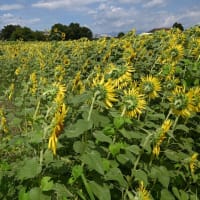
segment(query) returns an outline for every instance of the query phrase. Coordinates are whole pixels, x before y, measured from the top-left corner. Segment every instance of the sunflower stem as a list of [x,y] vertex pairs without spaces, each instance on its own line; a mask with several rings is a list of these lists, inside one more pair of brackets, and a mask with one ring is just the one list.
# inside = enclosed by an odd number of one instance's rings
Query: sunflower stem
[[170,109],[168,114],[165,120],[167,120],[172,113],[172,110]]
[[40,105],[40,100],[39,98],[37,105],[33,118],[34,122],[36,119],[36,118]]
[[180,116],[179,114],[178,117],[177,115],[173,125],[172,130],[173,133],[174,131],[176,126],[179,118]]
[[87,121],[90,121],[93,108],[94,107],[94,103],[98,94],[99,94],[99,91],[96,91],[92,99],[92,101],[89,112],[88,116]]
[[123,117],[126,111],[126,107],[125,105],[121,114],[121,117]]

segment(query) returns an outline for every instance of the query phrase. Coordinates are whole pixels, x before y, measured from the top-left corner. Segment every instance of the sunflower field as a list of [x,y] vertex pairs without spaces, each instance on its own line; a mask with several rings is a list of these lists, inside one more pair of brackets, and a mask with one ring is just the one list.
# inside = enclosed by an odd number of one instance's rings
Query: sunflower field
[[5,200],[151,200],[200,200],[200,59],[200,27],[196,26],[182,32],[178,29],[161,30],[151,34],[137,35],[134,30],[129,31],[126,35],[120,38],[100,38],[96,40],[83,39],[71,41],[34,42],[0,42],[0,199]]

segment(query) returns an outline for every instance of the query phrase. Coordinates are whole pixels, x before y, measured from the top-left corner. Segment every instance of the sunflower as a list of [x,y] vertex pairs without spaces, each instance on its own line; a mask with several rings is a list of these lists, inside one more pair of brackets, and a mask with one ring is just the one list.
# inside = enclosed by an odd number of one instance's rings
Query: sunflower
[[112,80],[114,87],[117,87],[115,88],[121,89],[127,86],[132,80],[132,73],[134,72],[134,68],[132,66],[128,65],[122,65],[116,66],[113,64],[112,63],[109,67],[111,68],[108,70],[106,70],[108,77]]
[[126,91],[124,91],[124,95],[122,101],[122,108],[123,112],[122,115],[125,115],[131,117],[136,117],[142,113],[142,110],[144,110],[146,105],[146,102],[143,95],[139,93],[138,89],[133,87],[133,88]]
[[81,79],[81,72],[79,71],[76,75],[75,77],[72,81],[73,87],[72,85],[72,90],[73,92],[77,91],[79,93],[77,94],[82,94],[85,90],[85,86]]
[[187,92],[186,94],[185,87],[179,86],[178,85],[172,93],[170,97],[168,97],[171,106],[172,112],[176,115],[184,117],[190,117],[191,113],[195,110],[194,105],[194,100],[193,93],[191,92]]
[[170,119],[166,119],[168,120],[165,120],[161,126],[161,129],[158,129],[156,133],[156,143],[154,147],[153,148],[153,156],[154,154],[157,158],[160,152],[160,146],[166,137],[166,134],[169,130],[172,124],[172,121]]
[[196,167],[197,169],[197,165],[198,159],[197,161],[198,153],[195,153],[191,156],[189,166],[192,174],[193,172],[194,174]]
[[168,49],[166,51],[166,55],[168,55],[172,60],[173,61],[178,62],[182,57],[183,59],[184,53],[184,49],[182,45],[181,44],[177,44],[173,42],[171,44],[170,42]]
[[144,77],[141,78],[140,88],[143,93],[151,99],[153,99],[157,97],[158,95],[158,93],[161,89],[160,82],[158,78],[154,77],[151,75]]
[[63,130],[64,122],[64,120],[68,111],[68,108],[65,107],[67,106],[63,103],[59,108],[57,112],[55,114],[51,124],[52,124],[53,128],[51,135],[49,139],[48,148],[52,150],[54,155],[56,155],[56,148],[58,139],[57,138]]
[[167,90],[165,91],[170,91],[174,90],[179,82],[179,79],[178,79],[173,76],[167,76],[163,85],[165,86],[163,87]]
[[187,92],[191,95],[189,96],[193,96],[194,104],[194,111],[196,112],[200,112],[200,87],[193,87],[195,88],[190,88],[189,92]]
[[138,188],[137,187],[137,191],[135,199],[142,200],[151,200],[151,197],[149,191],[145,189],[143,181],[142,180]]
[[103,76],[99,75],[97,77],[93,79],[93,82],[92,86],[94,90],[94,94],[95,93],[97,94],[96,99],[104,102],[107,108],[108,108],[112,107],[112,103],[119,101],[116,98],[115,90],[111,80],[109,79],[106,83]]
[[63,84],[57,82],[53,84],[57,89],[58,90],[55,98],[54,99],[54,100],[58,105],[62,103],[65,96],[66,88],[67,87]]

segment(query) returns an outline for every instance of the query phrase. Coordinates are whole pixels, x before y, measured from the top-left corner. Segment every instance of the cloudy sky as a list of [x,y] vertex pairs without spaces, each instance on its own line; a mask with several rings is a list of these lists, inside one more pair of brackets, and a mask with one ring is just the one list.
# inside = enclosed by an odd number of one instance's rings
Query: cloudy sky
[[134,28],[138,31],[148,31],[154,28],[163,27],[171,27],[174,22],[179,22],[186,28],[187,28],[200,23],[200,0],[0,0],[0,29],[9,24],[18,24],[22,26],[26,26],[34,30],[49,30],[53,24],[60,23],[68,25],[72,22],[77,22],[82,26],[86,26],[91,29],[94,34],[97,33],[124,32],[128,31]]

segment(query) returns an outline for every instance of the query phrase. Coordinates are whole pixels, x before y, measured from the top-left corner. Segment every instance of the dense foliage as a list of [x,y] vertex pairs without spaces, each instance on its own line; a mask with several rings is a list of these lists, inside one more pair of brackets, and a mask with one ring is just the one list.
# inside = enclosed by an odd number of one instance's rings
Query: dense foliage
[[16,42],[1,42],[0,51],[0,153],[0,199],[38,200],[52,199],[67,200],[112,200],[177,200],[198,200],[200,196],[200,163],[199,159],[200,145],[200,54],[200,27],[195,27],[182,32],[178,29],[172,29],[168,31],[159,31],[149,35],[136,35],[134,30],[119,38],[102,39],[91,41],[85,38],[74,41],[35,42],[29,43],[20,41]]
[[49,40],[50,41],[54,40],[58,41],[79,39],[84,37],[90,39],[92,39],[93,35],[91,30],[87,27],[81,26],[77,23],[70,23],[70,25],[69,26],[61,24],[55,24],[52,26],[50,31],[34,31],[27,27],[22,27],[19,25],[8,25],[4,26],[0,33],[0,40],[17,41],[15,40],[32,41],[45,41]]

